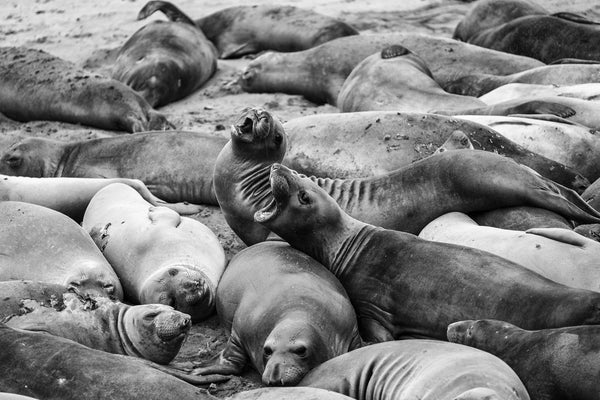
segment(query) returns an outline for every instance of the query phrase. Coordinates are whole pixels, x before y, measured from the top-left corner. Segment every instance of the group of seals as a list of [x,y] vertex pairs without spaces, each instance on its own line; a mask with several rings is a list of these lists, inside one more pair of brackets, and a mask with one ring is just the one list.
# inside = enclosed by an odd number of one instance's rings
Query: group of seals
[[177,310],[191,315],[193,321],[198,321],[206,318],[214,312],[216,288],[225,267],[225,256],[223,248],[215,234],[207,227],[198,221],[185,217],[166,207],[156,207],[147,202],[131,187],[117,183],[103,188],[92,198],[83,218],[82,227],[88,233],[119,276],[128,298],[136,304],[156,303],[169,305]]
[[20,121],[51,120],[82,124],[109,130],[133,132],[168,129],[173,127],[164,116],[153,109],[141,96],[121,82],[79,69],[70,63],[42,51],[18,47],[1,47],[0,52],[0,112],[9,118]]

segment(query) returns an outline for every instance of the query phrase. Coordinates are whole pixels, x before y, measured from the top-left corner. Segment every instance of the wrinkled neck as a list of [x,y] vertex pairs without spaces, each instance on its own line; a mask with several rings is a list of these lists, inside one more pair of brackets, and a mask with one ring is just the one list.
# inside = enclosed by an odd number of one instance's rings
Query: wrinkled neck
[[127,334],[127,327],[125,324],[126,313],[129,308],[129,306],[125,307],[120,307],[117,313],[112,313],[110,318],[116,320],[110,324],[111,329],[116,329],[116,332],[113,332],[113,337],[118,337],[120,342],[121,354],[142,358],[145,358],[143,354],[137,349],[131,339]]

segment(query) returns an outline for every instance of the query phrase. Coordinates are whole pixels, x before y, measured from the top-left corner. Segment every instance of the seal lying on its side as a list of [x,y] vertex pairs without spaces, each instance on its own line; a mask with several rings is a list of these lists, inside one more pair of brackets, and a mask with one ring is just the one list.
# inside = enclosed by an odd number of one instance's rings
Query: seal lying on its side
[[24,122],[35,120],[51,120],[82,124],[110,130],[134,132],[165,129],[173,127],[164,116],[156,111],[137,93],[117,80],[107,78],[75,68],[72,64],[42,51],[17,47],[1,47],[0,52],[0,112],[9,118]]
[[34,178],[18,176],[0,175],[0,201],[18,201],[40,205],[60,212],[70,217],[76,221],[80,222],[91,199],[98,190],[112,183],[122,183],[131,186],[147,201],[153,205],[171,208],[181,214],[194,214],[202,211],[199,206],[186,203],[167,203],[151,194],[142,181],[136,179],[116,178],[103,179],[99,178]]
[[299,385],[330,390],[361,400],[387,400],[408,399],[431,400],[528,400],[529,396],[524,386],[512,369],[499,359],[485,352],[456,344],[438,341],[417,339],[379,343],[358,349],[325,362],[306,375]]
[[174,398],[185,400],[212,400],[216,399],[205,391],[187,383],[182,380],[196,384],[205,384],[216,381],[223,381],[224,377],[199,378],[178,372],[172,369],[140,358],[113,354],[93,349],[67,339],[44,333],[12,329],[3,324],[0,324],[0,372],[0,391],[5,391],[52,400],[70,400],[85,399],[112,400],[116,397],[123,400],[134,400],[138,399],[159,400]]
[[281,53],[269,52],[261,55],[249,63],[241,78],[242,88],[249,92],[282,92],[292,94],[301,94],[311,101],[335,105],[340,90],[347,77],[361,60],[388,46],[399,44],[410,49],[421,57],[429,67],[435,80],[442,86],[463,76],[478,73],[499,74],[509,74],[544,65],[533,59],[490,50],[446,38],[407,33],[359,35],[335,39],[310,49],[291,53]]
[[37,205],[12,201],[0,201],[0,220],[3,221],[0,234],[0,281],[11,280],[31,280],[60,285],[83,296],[90,295],[108,296],[123,300],[123,291],[119,280],[113,269],[99,251],[87,233],[78,224],[68,217],[56,211]]
[[32,331],[39,331],[66,338],[82,344],[88,347],[112,353],[144,358],[160,364],[168,364],[178,353],[191,327],[191,321],[189,315],[176,311],[171,307],[159,304],[153,304],[132,306],[98,297],[85,302],[73,294],[66,294],[64,302],[65,309],[59,310],[42,306],[34,302],[28,302],[27,306],[33,307],[30,312],[15,316],[4,321],[7,326]]
[[21,314],[30,311],[25,304],[26,302],[33,301],[46,307],[52,307],[59,310],[64,308],[63,295],[66,290],[64,285],[47,283],[29,280],[14,280],[10,281],[0,281],[0,291],[1,295],[0,304],[0,322],[2,322],[8,317]]
[[146,304],[157,303],[169,305],[179,311],[189,314],[195,322],[204,319],[214,312],[216,288],[226,264],[224,250],[215,234],[207,227],[194,219],[182,217],[174,211],[165,207],[156,207],[147,202],[131,187],[118,183],[102,188],[91,200],[83,219],[82,226],[90,235],[102,253],[113,267],[122,283],[127,297],[136,304]]
[[355,312],[343,288],[335,277],[326,269],[308,256],[280,241],[272,241],[255,245],[238,252],[230,262],[218,288],[217,297],[217,312],[224,325],[231,329],[231,335],[225,347],[213,364],[196,369],[194,373],[240,374],[247,363],[251,364],[262,376],[262,383],[269,385],[296,385],[308,371],[327,360],[359,347],[362,343],[358,331]]
[[448,328],[447,336],[449,341],[475,347],[493,354],[505,361],[518,375],[530,393],[540,399],[551,400],[597,400],[600,393],[598,379],[600,375],[600,326],[575,326],[556,329],[547,329],[535,331],[528,331],[502,321],[486,320],[462,321],[451,324]]
[[[140,93],[152,107],[159,107],[180,99],[194,92],[212,77],[217,68],[217,53],[214,46],[195,25],[193,21],[186,22],[185,18],[171,18],[171,21],[154,21],[139,29],[131,37],[120,49],[112,69],[112,77],[124,83]],[[138,20],[149,17],[152,13],[143,8],[138,16]]]
[[217,155],[227,141],[225,138],[195,132],[175,131],[165,132],[145,132],[134,135],[104,138],[75,142],[65,142],[42,138],[28,138],[12,146],[0,158],[0,174],[35,177],[137,178],[144,182],[153,194],[168,202],[186,202],[217,205],[212,182],[212,173]]
[[[271,169],[270,181],[274,199],[268,206],[256,212],[255,219],[296,248],[321,262],[339,278],[357,312],[361,334],[366,341],[384,341],[409,336],[445,339],[447,325],[469,315],[508,320],[530,329],[535,329],[587,324],[600,324],[600,293],[572,288],[553,282],[510,261],[492,254],[462,246],[427,241],[405,232],[388,230],[361,222],[347,215],[328,194],[314,183],[279,164],[274,164]],[[432,157],[436,158],[463,151],[454,150]],[[430,202],[422,199],[418,200],[428,206]],[[465,150],[471,154],[478,153],[473,150]]]
[[468,216],[462,213],[452,212],[437,218],[428,224],[418,235],[423,239],[466,246],[489,252],[517,263],[554,281],[568,286],[600,292],[600,243],[586,238],[568,229],[552,228],[536,228],[525,231],[508,230],[484,226],[480,226]]

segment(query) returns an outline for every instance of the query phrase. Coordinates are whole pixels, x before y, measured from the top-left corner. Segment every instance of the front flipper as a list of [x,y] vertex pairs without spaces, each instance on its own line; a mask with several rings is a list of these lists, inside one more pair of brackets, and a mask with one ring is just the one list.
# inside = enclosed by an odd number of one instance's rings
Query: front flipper
[[248,358],[244,349],[236,334],[233,331],[224,349],[214,358],[205,364],[200,364],[201,366],[193,369],[192,374],[197,375],[219,374],[228,375],[240,375],[248,362]]
[[223,50],[220,57],[222,59],[234,58],[238,58],[244,55],[257,53],[259,50],[257,45],[253,42],[247,42],[240,45],[232,44],[226,46]]
[[[185,373],[175,368],[167,366],[157,364],[151,361],[144,359],[136,358],[136,360],[153,368],[182,380],[188,383],[195,385],[208,385],[212,383],[217,383],[227,381],[232,377],[220,375],[212,375],[199,377]],[[115,356],[121,357],[125,357],[132,358],[131,356],[119,355]]]
[[189,17],[174,5],[172,3],[165,1],[149,1],[140,11],[137,16],[137,20],[141,20],[148,17],[157,11],[161,11],[168,17],[170,21],[184,23],[194,26],[196,26],[195,22]]
[[122,182],[134,188],[142,197],[146,201],[155,206],[163,206],[175,211],[181,215],[187,215],[196,214],[202,211],[203,207],[202,206],[185,202],[173,203],[169,203],[153,195],[142,181],[137,179],[132,179],[122,178]]
[[540,100],[529,100],[513,106],[514,102],[500,103],[490,106],[491,109],[496,109],[494,114],[489,115],[501,115],[524,114],[549,114],[564,118],[570,117],[576,114],[576,111],[570,107],[562,104]]
[[550,15],[551,16],[577,23],[593,25],[599,25],[600,23],[593,20],[591,20],[584,16],[579,14],[568,12],[558,12]]
[[559,228],[533,228],[526,230],[526,233],[540,236],[575,246],[582,247],[591,242],[591,240],[571,230]]
[[365,342],[376,343],[395,340],[391,332],[382,325],[377,321],[371,318],[365,317],[360,317],[358,323],[359,321],[359,327],[360,333],[363,338]]

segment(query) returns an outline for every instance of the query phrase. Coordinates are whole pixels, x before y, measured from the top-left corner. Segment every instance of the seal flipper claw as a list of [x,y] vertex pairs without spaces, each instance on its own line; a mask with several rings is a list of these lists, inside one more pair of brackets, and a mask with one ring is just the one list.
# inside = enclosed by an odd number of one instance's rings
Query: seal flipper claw
[[194,21],[173,4],[169,2],[165,1],[150,1],[144,5],[138,14],[137,20],[141,20],[148,17],[157,11],[161,11],[168,17],[170,21],[184,23],[194,26],[197,26]]

